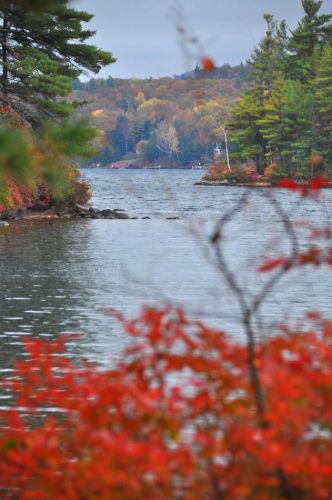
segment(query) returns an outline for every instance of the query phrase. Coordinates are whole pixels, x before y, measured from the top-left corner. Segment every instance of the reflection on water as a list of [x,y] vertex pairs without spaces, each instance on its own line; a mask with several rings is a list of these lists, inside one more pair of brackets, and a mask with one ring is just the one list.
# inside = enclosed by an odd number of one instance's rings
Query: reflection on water
[[[80,341],[71,342],[69,349],[73,356],[84,355],[96,360],[103,361],[111,356],[119,357],[126,339],[114,320],[101,314],[98,308],[111,306],[129,315],[135,314],[143,303],[156,303],[168,301],[184,304],[193,317],[205,319],[212,324],[236,333],[241,333],[238,323],[238,312],[232,296],[209,261],[211,257],[207,240],[213,222],[239,199],[242,189],[193,186],[202,173],[195,171],[130,171],[116,172],[97,169],[84,171],[94,186],[94,204],[103,208],[124,208],[133,216],[150,216],[152,220],[96,220],[22,221],[0,229],[1,312],[0,317],[0,370],[7,370],[20,355],[22,334],[53,338],[63,331],[81,331]],[[287,242],[283,239],[280,219],[262,197],[262,192],[255,190],[249,205],[227,229],[224,238],[231,265],[249,292],[253,294],[261,284],[262,277],[256,275],[257,262],[266,255],[287,248]],[[288,316],[299,318],[307,309],[320,309],[329,315],[332,296],[330,277],[323,268],[313,273],[311,268],[289,275],[266,304],[262,313],[263,333],[269,333],[273,324]],[[331,191],[326,191],[320,204],[309,201],[301,203],[285,191],[277,194],[295,219],[309,220],[316,225],[324,224],[331,215]],[[166,221],[165,217],[175,213],[181,216],[181,221]]]

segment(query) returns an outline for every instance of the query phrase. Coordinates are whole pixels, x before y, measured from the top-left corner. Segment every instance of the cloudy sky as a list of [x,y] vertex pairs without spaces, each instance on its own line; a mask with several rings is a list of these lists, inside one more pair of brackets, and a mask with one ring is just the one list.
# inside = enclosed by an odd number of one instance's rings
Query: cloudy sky
[[[102,75],[126,78],[132,77],[143,78],[175,75],[192,68],[195,63],[194,58],[198,59],[205,54],[213,57],[217,65],[225,63],[236,64],[248,58],[254,44],[258,42],[265,30],[263,15],[267,11],[273,14],[280,20],[285,18],[289,26],[294,27],[302,16],[301,0],[75,0],[75,7],[90,12],[96,16],[90,25],[98,32],[93,42],[101,48],[112,51],[118,61],[102,71]],[[199,39],[199,45],[181,44],[176,31],[176,23],[184,19],[191,35]],[[325,0],[322,11],[332,12],[332,0]],[[185,53],[184,48],[190,51],[190,57]]]

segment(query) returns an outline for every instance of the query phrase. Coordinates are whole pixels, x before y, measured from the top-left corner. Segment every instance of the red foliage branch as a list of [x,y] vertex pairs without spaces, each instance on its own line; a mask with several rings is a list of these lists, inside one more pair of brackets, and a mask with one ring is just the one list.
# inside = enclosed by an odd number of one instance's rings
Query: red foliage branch
[[321,249],[315,246],[311,246],[310,248],[303,252],[298,252],[295,257],[291,264],[286,257],[279,257],[272,259],[266,259],[259,267],[257,271],[261,273],[273,270],[278,268],[282,268],[287,270],[291,268],[300,266],[309,265],[319,266],[324,264],[327,265],[332,266],[332,247],[328,247],[327,249]]
[[278,182],[277,187],[290,189],[291,191],[298,192],[301,196],[306,197],[310,197],[314,198],[319,196],[319,193],[321,189],[329,183],[324,177],[318,176],[314,178],[308,183],[304,184],[297,183],[293,180],[288,178],[287,179],[283,179]]
[[7,179],[7,191],[4,197],[6,201],[6,207],[4,204],[0,204],[0,212],[4,212],[9,207],[13,209],[24,208],[31,208],[37,203],[46,207],[50,205],[51,201],[51,195],[48,187],[45,182],[41,182],[36,186],[27,186],[12,179]]
[[[39,499],[58,498],[167,499],[172,498],[201,499],[207,498],[254,499],[282,498],[284,485],[294,498],[328,500],[332,491],[332,407],[331,402],[332,380],[332,325],[315,315],[316,331],[285,331],[283,335],[257,344],[254,361],[260,373],[266,408],[264,426],[258,413],[248,370],[247,348],[231,340],[223,333],[209,329],[199,322],[189,321],[182,311],[145,309],[137,320],[123,322],[126,331],[133,339],[124,359],[117,367],[104,371],[88,363],[77,366],[64,354],[65,337],[52,344],[37,340],[24,340],[28,359],[17,363],[14,378],[5,384],[16,394],[16,409],[0,412],[3,430],[0,441],[0,483],[3,498]],[[54,416],[40,417],[52,408]]]
[[18,183],[11,179],[7,181],[8,187],[8,194],[7,196],[11,203],[10,203],[13,208],[17,208],[30,207],[33,205],[35,194],[35,188],[29,187],[22,184],[18,184]]

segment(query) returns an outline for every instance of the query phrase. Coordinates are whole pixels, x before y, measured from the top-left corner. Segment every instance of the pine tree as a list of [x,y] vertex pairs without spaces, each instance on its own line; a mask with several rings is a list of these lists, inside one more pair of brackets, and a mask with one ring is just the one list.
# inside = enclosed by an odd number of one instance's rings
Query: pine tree
[[269,97],[264,101],[263,116],[257,122],[260,132],[266,143],[266,159],[270,162],[275,162],[280,159],[286,139],[285,128],[286,130],[285,115],[285,109],[287,101],[286,82],[282,72],[274,72],[273,75],[271,90]]
[[232,116],[228,124],[228,128],[233,131],[230,141],[236,145],[233,151],[233,157],[238,158],[244,161],[254,158],[257,168],[261,173],[264,169],[264,163],[263,163],[266,145],[266,141],[262,135],[258,123],[261,118],[261,109],[251,91],[246,91],[234,106]]
[[267,25],[267,30],[264,37],[259,44],[254,50],[248,62],[251,68],[250,78],[254,83],[256,85],[260,86],[261,96],[262,103],[270,93],[274,76],[274,72],[280,70],[282,66],[287,43],[286,25],[283,20],[279,25],[271,14],[265,14],[264,19]]
[[259,171],[262,172],[262,163],[271,161],[276,162],[283,172],[294,173],[298,176],[306,177],[313,174],[313,158],[321,155],[325,161],[324,169],[332,163],[331,151],[332,115],[332,61],[331,50],[332,34],[330,21],[332,16],[327,14],[318,15],[323,2],[319,0],[302,0],[305,15],[289,39],[285,22],[279,24],[269,15],[265,15],[268,29],[263,40],[255,50],[251,59],[251,86],[234,107],[231,125],[234,132],[231,140],[237,144],[236,156],[242,159],[255,159]]
[[2,71],[0,78],[0,99],[28,120],[34,123],[39,121],[41,117],[51,118],[55,116],[69,117],[75,108],[75,104],[64,100],[71,90],[73,81],[85,70],[97,72],[104,66],[115,61],[112,55],[93,46],[85,43],[95,32],[83,28],[82,23],[91,21],[92,15],[68,7],[69,0],[57,0],[57,2],[46,3],[42,9],[34,10],[28,9],[13,2],[2,2],[2,7],[0,11],[0,18],[2,26],[0,38],[0,64]]
[[319,151],[323,156],[328,164],[332,167],[332,47],[326,47],[319,62],[316,77],[313,82],[314,95],[315,101],[317,122],[316,124],[319,131]]
[[282,158],[285,158],[289,164],[299,177],[307,177],[310,173],[310,159],[312,155],[317,149],[317,131],[313,121],[314,111],[314,104],[313,93],[309,87],[301,82],[288,80],[286,87],[287,99],[284,110],[284,126],[285,140],[282,146]]
[[254,50],[250,60],[248,62],[250,69],[250,88],[243,94],[242,98],[238,101],[233,110],[233,114],[229,124],[230,128],[234,131],[230,141],[237,143],[237,149],[234,155],[244,160],[254,158],[258,172],[263,173],[271,151],[267,139],[261,129],[261,123],[265,120],[266,108],[265,110],[266,103],[270,101],[275,74],[282,66],[284,52],[286,44],[286,26],[284,22],[278,24],[271,14],[265,14],[264,18],[267,24],[267,30],[264,37],[258,46]]
[[303,83],[307,83],[310,79],[314,77],[318,58],[319,58],[324,47],[332,42],[332,27],[330,22],[332,18],[332,14],[324,14],[318,15],[324,0],[301,0],[305,15],[299,23],[297,28],[292,32],[288,47],[289,54],[287,64],[287,69],[288,77],[302,81]]

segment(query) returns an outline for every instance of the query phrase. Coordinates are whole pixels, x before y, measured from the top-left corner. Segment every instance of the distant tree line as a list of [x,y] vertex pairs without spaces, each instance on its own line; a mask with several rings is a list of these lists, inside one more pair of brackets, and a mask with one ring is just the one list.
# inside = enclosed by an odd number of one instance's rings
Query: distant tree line
[[86,82],[76,80],[72,83],[74,99],[87,102],[79,112],[80,116],[89,116],[100,131],[99,141],[97,145],[100,153],[93,161],[105,164],[130,158],[142,163],[190,164],[200,161],[211,161],[216,143],[224,142],[222,128],[232,106],[244,85],[244,78],[239,76],[243,73],[248,73],[247,67],[241,66],[233,67],[225,65],[208,73],[198,67],[191,73],[172,78],[146,79],[117,79],[112,77],[97,79],[93,78]]
[[[239,65],[231,66],[228,62],[219,67],[215,66],[213,70],[209,72],[209,79],[229,79],[233,80],[240,86],[244,84],[250,72],[250,65],[241,63]],[[198,63],[193,71],[187,72],[174,77],[180,79],[185,80],[193,78],[198,79],[206,79],[207,73]]]

